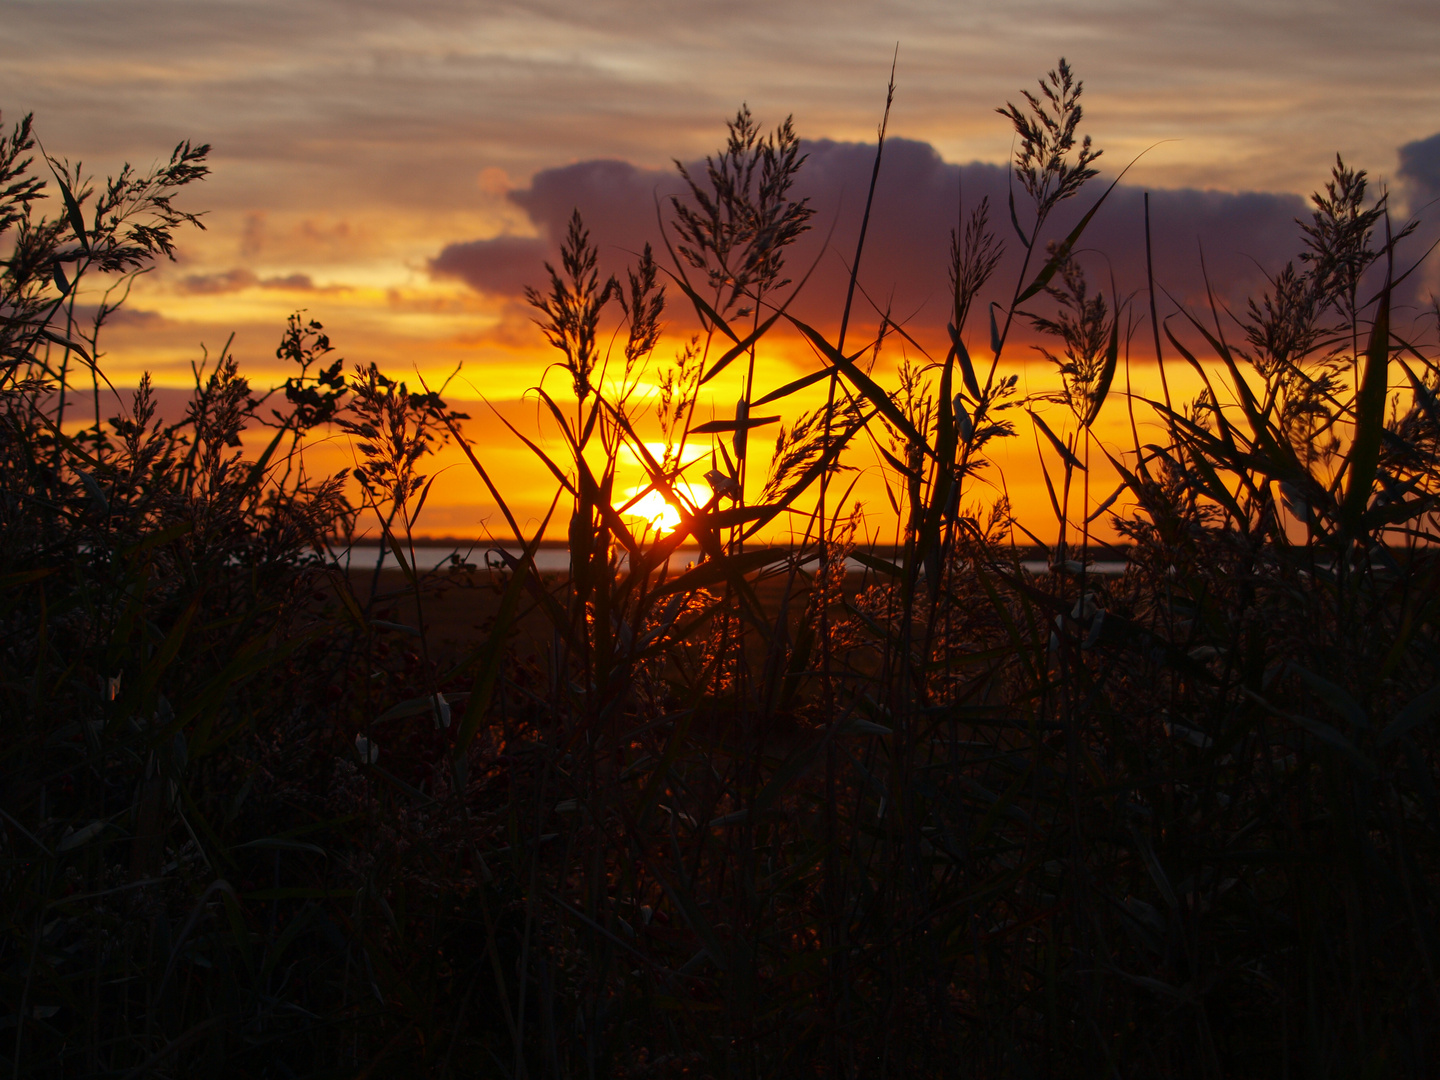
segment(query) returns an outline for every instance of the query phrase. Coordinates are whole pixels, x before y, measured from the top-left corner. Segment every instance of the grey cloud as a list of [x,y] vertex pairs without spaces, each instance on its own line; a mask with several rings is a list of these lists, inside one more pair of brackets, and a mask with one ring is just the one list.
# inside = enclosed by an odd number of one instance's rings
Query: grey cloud
[[262,289],[304,292],[326,292],[337,291],[337,287],[318,287],[308,274],[298,273],[271,276],[262,278],[247,268],[235,268],[224,272],[186,275],[176,283],[179,292],[190,295],[217,295],[238,292],[248,288],[257,287]]
[[[1007,298],[1019,274],[1022,249],[1008,220],[1009,170],[1001,165],[946,163],[928,143],[898,138],[887,141],[861,266],[860,283],[876,304],[890,305],[893,316],[933,330],[947,321],[948,239],[961,211],[989,198],[992,227],[1007,245],[1007,257],[995,279],[997,300]],[[674,171],[648,170],[617,161],[593,161],[542,171],[528,188],[509,197],[526,211],[542,239],[501,238],[448,245],[432,263],[433,271],[461,278],[482,291],[517,296],[525,283],[540,284],[542,258],[553,257],[574,208],[579,208],[600,253],[603,272],[616,273],[646,241],[664,253],[656,209],[668,220],[668,197],[684,189]],[[1206,298],[1200,252],[1223,301],[1239,302],[1300,250],[1296,217],[1304,213],[1304,200],[1290,194],[1208,192],[1182,189],[1152,192],[1150,213],[1156,279],[1181,303],[1197,303]],[[820,140],[803,144],[808,157],[795,188],[817,211],[812,230],[792,250],[786,272],[795,279],[816,266],[792,312],[808,320],[837,322],[874,160],[874,145]],[[1107,284],[1111,270],[1122,293],[1145,285],[1144,191],[1121,184],[1092,223],[1083,241],[1088,269]],[[1062,237],[1103,189],[1098,179],[1081,197],[1063,206],[1046,229],[1051,237]],[[691,175],[704,175],[702,162],[691,164]],[[1037,256],[1027,273],[1034,273],[1044,256]],[[1026,219],[1023,198],[1017,200],[1022,222]],[[874,311],[861,321],[875,323]]]
[[[658,221],[664,216],[667,197],[681,192],[685,186],[673,169],[659,170],[638,168],[621,160],[598,160],[540,172],[533,178],[530,188],[510,192],[508,199],[523,208],[548,239],[556,241],[568,226],[571,207],[580,207],[588,221],[600,248],[634,248],[646,241],[659,242]],[[704,171],[702,162],[690,163],[691,174]]]
[[433,276],[459,279],[477,291],[497,296],[514,297],[522,296],[526,284],[538,284],[545,258],[550,257],[550,247],[545,241],[535,238],[503,236],[497,238],[449,244],[428,265]]
[[[12,118],[34,108],[48,150],[80,158],[102,175],[127,159],[143,166],[184,137],[215,144],[214,176],[179,205],[212,211],[211,232],[182,239],[200,271],[283,261],[341,278],[356,260],[406,259],[481,232],[455,233],[456,214],[506,227],[476,189],[476,176],[488,166],[533,179],[527,211],[537,223],[574,205],[545,186],[577,183],[596,229],[616,262],[652,228],[654,187],[674,182],[664,164],[672,153],[690,161],[713,145],[720,119],[745,99],[769,122],[793,110],[800,132],[859,140],[873,133],[894,41],[901,41],[893,131],[926,139],[949,159],[1003,161],[1010,149],[1010,130],[992,111],[1065,53],[1086,81],[1086,128],[1116,163],[1163,139],[1129,176],[1155,184],[1304,191],[1321,182],[1335,150],[1378,173],[1394,165],[1394,147],[1434,123],[1432,86],[1440,74],[1440,28],[1431,0],[1392,0],[1381,20],[1363,5],[1334,0],[1220,0],[1192,6],[1159,0],[1017,0],[1003,5],[832,0],[822,18],[803,0],[749,0],[703,5],[643,0],[410,0],[223,0],[186,4],[163,0],[54,0],[5,4],[0,45],[0,105]],[[928,149],[907,162],[915,193],[892,190],[907,152],[896,140],[883,182],[901,206],[881,209],[863,280],[883,302],[894,283],[897,311],[943,294],[945,238],[954,215],[949,185],[965,176],[967,198],[992,191],[1004,232],[1003,169],[927,162]],[[1258,202],[1247,211],[1260,236],[1219,225],[1201,193],[1156,195],[1153,204],[1160,277],[1188,296],[1195,296],[1197,232],[1211,261],[1260,280],[1244,251],[1266,264],[1291,251],[1286,211]],[[816,196],[846,192],[833,250],[850,251],[868,172],[867,149],[823,154],[815,142]],[[1119,261],[1123,288],[1135,286],[1135,206],[1118,195],[1094,229]],[[313,239],[288,228],[297,219],[335,215],[367,226],[352,236]],[[502,294],[530,274],[495,270],[500,251],[481,249],[465,264]],[[844,274],[831,254],[806,293],[812,318]],[[603,172],[592,161],[619,157],[658,168]],[[791,263],[800,270],[819,248],[813,235]],[[821,207],[817,237],[835,214],[835,199]],[[844,174],[822,191],[821,166]],[[578,159],[573,173],[537,169]],[[229,289],[221,274],[195,287]]]
[[[1424,247],[1437,244],[1440,239],[1440,133],[1409,143],[1400,148],[1397,175],[1407,212],[1421,221],[1417,238]],[[1405,299],[1413,303],[1418,302],[1433,311],[1440,288],[1440,249],[1431,251],[1418,273],[1412,276]]]
[[1178,5],[1160,0],[1084,0],[1061,6],[1028,0],[992,5],[834,0],[816,20],[813,2],[748,0],[708,5],[606,0],[364,2],[263,0],[178,4],[162,0],[5,4],[5,34],[0,35],[0,108],[37,110],[52,150],[93,158],[145,160],[183,136],[213,141],[221,164],[206,203],[236,210],[354,206],[458,205],[487,164],[524,176],[544,162],[615,154],[655,165],[673,151],[690,158],[709,141],[710,121],[745,98],[770,116],[794,109],[802,130],[852,138],[872,128],[893,40],[902,42],[895,128],[936,139],[950,156],[1004,158],[1010,135],[988,109],[1015,95],[1064,50],[1087,80],[1087,110],[1101,145],[1184,137],[1140,166],[1180,170],[1220,186],[1298,186],[1336,147],[1357,161],[1378,162],[1433,109],[1430,96],[1373,76],[1377,57],[1416,87],[1434,84],[1440,28],[1425,0],[1393,0],[1380,20],[1362,6],[1336,0]]
[[[193,399],[193,389],[161,386],[151,386],[151,400],[155,407],[155,422],[166,424],[184,422]],[[121,417],[129,418],[133,413],[136,390],[135,385],[122,385],[102,388],[100,394],[100,418],[102,422]],[[70,398],[69,408],[75,411],[69,414],[80,418],[93,417],[93,400],[86,395],[78,399]],[[47,396],[47,407],[54,408],[58,403],[58,395]]]
[[1436,216],[1428,204],[1440,197],[1440,133],[1427,138],[1408,143],[1400,148],[1397,175],[1405,188],[1411,213],[1425,214],[1428,207],[1431,217]]
[[245,215],[240,247],[240,254],[242,258],[253,258],[259,255],[265,245],[266,237],[266,216],[263,212],[251,211]]
[[216,295],[237,292],[255,285],[258,281],[257,277],[251,270],[237,268],[220,273],[187,275],[176,282],[178,291],[192,295]]
[[523,297],[525,285],[542,285],[545,260],[553,261],[573,210],[579,207],[606,273],[618,273],[647,242],[664,250],[658,229],[656,207],[684,187],[674,171],[644,169],[619,160],[595,160],[542,171],[535,176],[529,188],[510,192],[506,198],[523,209],[542,236],[536,238],[506,236],[447,245],[429,265],[434,275],[461,279],[478,291],[509,297]]
[[153,329],[162,325],[165,321],[164,317],[160,312],[149,310],[123,307],[108,314],[106,320],[106,325],[113,328],[120,327],[139,329]]
[[261,279],[258,283],[261,288],[269,289],[306,292],[323,291],[313,281],[310,275],[302,273],[293,273],[286,275],[280,275]]
[[[165,323],[164,317],[157,311],[122,306],[107,313],[105,322],[105,326],[111,329],[125,328],[144,329],[156,329]],[[95,305],[76,305],[75,316],[78,322],[82,324],[92,323],[99,310]]]

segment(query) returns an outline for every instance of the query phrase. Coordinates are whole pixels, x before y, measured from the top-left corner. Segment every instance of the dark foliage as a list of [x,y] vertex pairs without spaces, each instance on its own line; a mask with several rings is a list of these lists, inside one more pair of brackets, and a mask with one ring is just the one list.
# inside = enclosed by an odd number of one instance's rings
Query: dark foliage
[[[662,455],[642,438],[639,384],[660,342],[666,293],[648,249],[623,285],[601,282],[578,215],[546,294],[530,294],[574,390],[573,407],[536,390],[564,454],[544,458],[568,523],[571,572],[559,581],[536,571],[538,532],[524,532],[438,391],[414,392],[371,366],[346,379],[320,324],[292,318],[276,354],[298,365],[268,413],[228,352],[200,367],[186,418],[159,422],[147,381],[127,415],[77,426],[65,403],[104,382],[92,359],[108,299],[91,327],[76,326],[73,294],[84,273],[124,277],[172,250],[177,189],[202,175],[203,148],[96,191],[53,162],[63,213],[40,216],[48,190],[27,171],[29,121],[0,146],[0,230],[13,234],[0,291],[0,605],[3,1066],[16,1075],[708,1077],[1433,1075],[1440,1006],[1436,497],[1440,378],[1431,347],[1391,328],[1390,269],[1405,233],[1341,163],[1299,239],[1305,248],[1245,313],[1172,311],[1151,330],[1198,371],[1207,389],[1191,401],[1149,402],[1118,387],[1138,319],[1128,298],[1092,291],[1075,231],[1047,246],[1041,230],[1055,203],[1084,193],[1098,152],[1078,137],[1080,84],[1063,62],[1024,107],[1003,110],[1023,139],[1015,170],[1034,212],[1023,270],[990,324],[988,372],[972,360],[964,324],[1000,252],[983,206],[955,226],[952,331],[938,356],[881,319],[911,350],[892,389],[880,384],[878,339],[856,354],[793,318],[834,389],[827,410],[792,413],[765,478],[746,475],[751,407],[783,402],[814,378],[756,396],[768,375],[754,345],[781,318],[784,253],[810,215],[785,195],[803,157],[788,122],[767,139],[745,110],[677,213],[673,286],[707,328],[656,376]],[[428,492],[428,455],[456,439],[511,526],[486,572],[417,570],[411,528]],[[993,491],[989,447],[1016,432],[1019,405],[1029,412],[1056,525],[1052,541],[1023,533]],[[1021,400],[1002,354],[1016,314],[1053,339],[1064,395]],[[441,662],[424,627],[434,589],[469,582],[484,629],[472,653]],[[896,534],[868,537],[839,475],[866,440],[882,456]],[[379,526],[402,587],[356,591],[333,555],[364,516]],[[700,383],[742,355],[750,363],[734,420],[692,423]],[[616,489],[628,460],[683,522],[669,535],[635,525]],[[329,424],[355,440],[355,475],[312,479],[300,455]],[[1104,407],[1149,413],[1165,435],[1120,453],[1092,431]],[[1127,543],[1124,574],[1101,577],[1092,523],[1107,513]],[[1088,479],[1106,456],[1122,484],[1101,500]],[[1021,539],[1046,548],[1048,571],[1022,566]],[[686,482],[709,462],[712,496],[696,502]],[[804,543],[762,543],[787,518]],[[609,340],[625,378],[606,382]]]

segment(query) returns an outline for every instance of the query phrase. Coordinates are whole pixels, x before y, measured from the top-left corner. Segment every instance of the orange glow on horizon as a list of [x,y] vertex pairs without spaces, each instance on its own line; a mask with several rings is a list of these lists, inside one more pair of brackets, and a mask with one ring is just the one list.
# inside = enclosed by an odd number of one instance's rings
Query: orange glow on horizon
[[[483,305],[471,306],[470,338],[458,334],[467,319],[461,311],[410,313],[397,326],[355,297],[332,297],[314,309],[348,366],[373,361],[418,391],[423,383],[437,389],[449,379],[446,402],[469,416],[460,428],[527,533],[539,527],[559,486],[543,462],[500,421],[501,415],[565,471],[567,447],[533,391],[542,384],[568,415],[575,405],[568,374],[554,365],[556,354],[538,342],[535,328],[512,315],[473,318]],[[134,385],[141,370],[157,369],[156,383],[176,391],[194,384],[188,367],[200,341],[224,343],[218,320],[227,315],[244,322],[232,348],[257,392],[279,384],[288,373],[278,367],[272,352],[283,318],[261,324],[256,311],[225,307],[218,302],[204,313],[217,322],[119,326],[111,332],[107,367],[117,388]],[[1011,408],[1003,414],[1018,429],[1015,437],[992,441],[989,466],[968,481],[962,504],[983,516],[998,498],[1007,497],[1017,520],[1038,537],[1052,543],[1058,530],[1040,462],[1044,462],[1058,488],[1060,465],[1052,449],[1035,435],[1024,408]],[[459,447],[446,444],[421,469],[436,480],[414,532],[430,537],[510,539],[504,517]],[[1119,480],[1101,448],[1118,458],[1134,449],[1123,364],[1093,435],[1088,472],[1073,477],[1070,520],[1082,520],[1115,490]],[[897,539],[897,521],[885,489],[887,466],[868,438],[861,437],[843,460],[856,472],[844,474],[831,493],[851,491],[843,511],[862,503],[863,542],[889,543]],[[998,375],[1019,375],[1017,400],[1029,400],[1062,437],[1075,430],[1075,420],[1064,407],[1040,400],[1060,387],[1054,368],[1017,337],[1001,360]],[[757,367],[757,394],[766,392],[820,366],[811,348],[797,337],[777,334],[763,341]],[[637,429],[657,459],[663,450],[653,414],[659,370],[669,365],[683,338],[664,338],[630,400]],[[1141,443],[1155,441],[1163,432],[1145,398],[1160,399],[1162,389],[1154,363],[1136,361],[1130,369],[1136,432]],[[736,363],[703,388],[693,416],[697,423],[732,415],[742,387],[743,365]],[[306,453],[307,469],[326,475],[357,464],[349,439],[336,431],[321,435]],[[720,439],[731,450],[731,435],[692,437],[684,458],[694,463],[681,489],[697,505],[712,495],[701,477]],[[776,426],[751,434],[746,498],[756,502],[771,464]],[[652,491],[625,516],[662,534],[679,525],[679,515]],[[781,415],[786,426],[825,402],[824,381],[764,409]],[[776,541],[805,532],[808,498],[770,524],[760,539]],[[619,462],[619,504],[642,492],[645,472],[631,451]],[[1187,366],[1168,365],[1167,374],[1174,399],[1188,403],[1200,389],[1199,377]],[[905,355],[892,339],[874,367],[881,386],[895,386],[894,367]],[[1108,512],[1092,524],[1092,534],[1106,540],[1117,539]],[[129,393],[122,390],[119,399],[103,403],[106,417],[126,409]],[[562,539],[563,505],[547,534]],[[416,332],[426,324],[425,347],[417,349]],[[82,417],[91,414],[88,399],[77,406]],[[185,311],[188,299],[176,302],[172,315]],[[1127,513],[1123,495],[1111,510]],[[890,477],[890,495],[904,488]],[[156,365],[174,348],[175,361]],[[613,372],[603,381],[612,395]]]

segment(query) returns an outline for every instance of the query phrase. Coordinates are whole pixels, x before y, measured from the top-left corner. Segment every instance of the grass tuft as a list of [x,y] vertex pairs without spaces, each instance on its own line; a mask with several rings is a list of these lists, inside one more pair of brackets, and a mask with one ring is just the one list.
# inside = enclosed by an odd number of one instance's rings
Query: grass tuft
[[[1099,151],[1081,134],[1080,83],[1064,61],[1006,115],[1020,137],[1009,217],[1026,254],[1014,282],[993,284],[1003,250],[985,204],[958,213],[951,245],[949,334],[933,350],[887,318],[859,348],[793,317],[785,258],[813,211],[790,193],[806,159],[790,120],[767,136],[746,108],[670,210],[668,267],[647,248],[624,278],[603,281],[578,212],[545,291],[527,294],[572,395],[536,390],[560,452],[512,428],[556,479],[551,513],[527,535],[439,389],[413,390],[370,365],[347,373],[320,323],[293,316],[276,351],[295,373],[270,394],[254,390],[227,349],[199,363],[185,416],[161,419],[147,377],[124,415],[102,416],[101,331],[131,282],[200,219],[174,204],[205,172],[206,148],[181,144],[166,165],[95,184],[62,160],[35,169],[29,117],[0,142],[0,443],[0,1066],[12,1076],[714,1077],[1431,1075],[1440,1020],[1437,540],[1440,363],[1392,324],[1393,263],[1410,233],[1339,159],[1288,266],[1241,312],[1185,310],[1149,279],[1146,300],[1092,290],[1080,238],[1112,184],[1064,237],[1045,232],[1057,203],[1090,196]],[[457,442],[514,532],[486,563],[422,571],[413,538],[440,445]],[[1055,522],[1044,539],[1014,522],[993,451],[1022,432],[1034,440]],[[1147,401],[1129,388],[1130,348],[1148,318],[1162,375],[1161,334],[1206,385],[1194,400]],[[1004,353],[1016,317],[1037,331],[1064,384],[1054,398],[1022,395]],[[853,480],[864,448],[878,450],[894,535],[865,535]],[[816,372],[776,387],[757,345],[790,327],[814,347]],[[702,383],[741,359],[745,372],[734,415],[697,420]],[[667,366],[656,359],[669,302],[689,303],[701,330]],[[436,640],[426,612],[459,602],[482,631],[458,652]],[[348,474],[311,476],[304,449],[337,431],[354,447]],[[543,576],[534,560],[554,521],[565,523],[570,572]],[[386,542],[374,568],[347,568],[336,554],[366,527]],[[1123,575],[1095,573],[1102,518],[1127,541]],[[630,509],[657,493],[681,523],[668,534],[634,524]],[[1101,444],[1096,419],[1124,401],[1134,445]],[[989,364],[973,359],[965,327],[978,304],[988,311]],[[770,471],[750,470],[751,432],[779,423]],[[798,410],[788,398],[825,380],[825,410]],[[1109,462],[1121,487],[1091,492],[1091,467]],[[887,340],[904,343],[893,377],[877,360]],[[619,481],[631,461],[644,470],[639,494]],[[1160,434],[1142,445],[1136,411]]]

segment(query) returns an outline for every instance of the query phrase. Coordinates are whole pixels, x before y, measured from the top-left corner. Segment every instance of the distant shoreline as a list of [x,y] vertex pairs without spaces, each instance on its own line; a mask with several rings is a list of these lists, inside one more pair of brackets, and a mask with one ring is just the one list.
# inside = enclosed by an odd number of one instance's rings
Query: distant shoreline
[[[412,544],[416,549],[474,551],[501,549],[516,551],[519,546],[511,539],[483,539],[452,537],[415,537]],[[1091,558],[1105,557],[1112,560],[1128,559],[1134,545],[1109,544],[1092,540],[1088,549]],[[347,544],[343,538],[331,537],[326,542],[333,548],[378,549],[381,545],[380,540],[367,537]],[[1016,545],[1013,549],[1023,561],[1049,558],[1050,549],[1033,545]],[[893,544],[856,545],[856,550],[878,555],[898,555],[904,548]],[[560,539],[546,539],[539,542],[538,550],[553,551],[568,551],[568,542]],[[699,551],[699,545],[687,540],[676,551]],[[1079,544],[1070,547],[1070,557],[1076,556],[1080,550]],[[766,546],[764,542],[753,539],[746,544]]]
[[[513,544],[506,545],[493,542],[450,541],[441,543],[426,539],[413,544],[414,561],[418,569],[426,572],[440,569],[452,555],[459,555],[471,566],[480,569],[486,565],[485,552],[503,550],[517,556],[520,550]],[[368,540],[347,546],[337,542],[333,545],[343,564],[351,570],[371,570],[382,549],[379,544]],[[1115,576],[1123,573],[1128,565],[1128,549],[1120,550],[1095,547],[1089,551],[1088,569],[1090,573],[1102,576]],[[568,546],[562,542],[542,542],[535,556],[536,568],[543,574],[566,574],[569,569]],[[1043,573],[1048,567],[1048,553],[1041,548],[1015,548],[1020,564],[1033,573]],[[672,571],[679,573],[686,565],[699,559],[702,550],[697,546],[687,544],[676,549],[671,557]],[[901,553],[895,547],[876,547],[858,549],[879,558],[893,559]],[[847,573],[863,574],[868,568],[856,559],[847,561]],[[395,567],[394,557],[387,547],[383,566]]]

